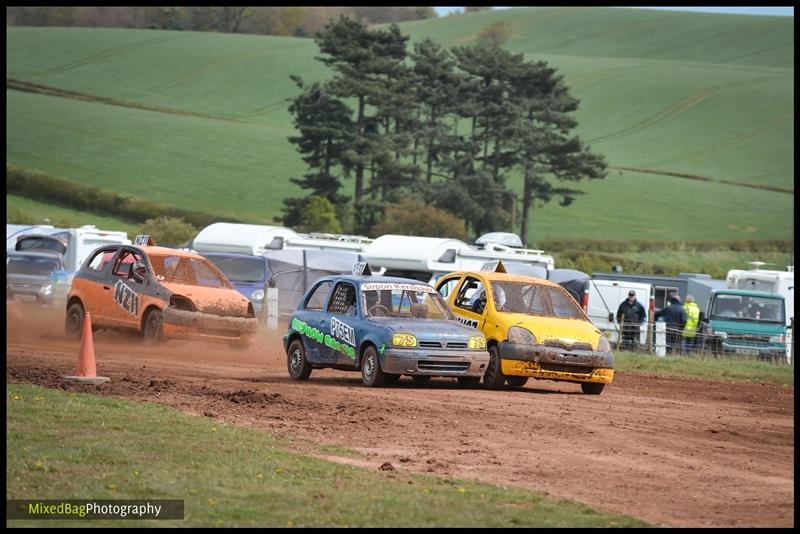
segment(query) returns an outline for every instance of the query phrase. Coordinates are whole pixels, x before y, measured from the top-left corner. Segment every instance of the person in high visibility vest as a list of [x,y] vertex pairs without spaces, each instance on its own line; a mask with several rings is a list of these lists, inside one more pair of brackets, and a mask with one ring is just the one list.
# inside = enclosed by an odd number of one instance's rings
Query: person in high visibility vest
[[692,295],[687,295],[685,304],[684,305],[684,310],[686,314],[686,322],[682,333],[683,339],[683,354],[686,355],[695,348],[696,344],[697,329],[698,329],[700,314],[700,310]]

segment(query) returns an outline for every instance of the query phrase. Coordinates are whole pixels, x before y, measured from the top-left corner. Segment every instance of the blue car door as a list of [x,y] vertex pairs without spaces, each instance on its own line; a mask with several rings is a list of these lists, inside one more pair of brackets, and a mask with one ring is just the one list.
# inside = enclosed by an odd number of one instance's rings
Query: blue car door
[[349,366],[355,366],[356,335],[356,326],[358,319],[357,291],[355,285],[351,282],[343,280],[335,284],[328,303],[326,316],[321,323],[321,329],[325,334],[325,341],[320,349],[322,357],[328,362]]
[[[330,279],[319,283],[311,290],[305,300],[294,315],[293,328],[303,331],[302,340],[305,348],[306,358],[310,363],[320,363],[329,361],[322,350],[324,346],[324,336],[327,332],[327,316],[326,307],[333,283]],[[298,321],[297,325],[294,320]]]

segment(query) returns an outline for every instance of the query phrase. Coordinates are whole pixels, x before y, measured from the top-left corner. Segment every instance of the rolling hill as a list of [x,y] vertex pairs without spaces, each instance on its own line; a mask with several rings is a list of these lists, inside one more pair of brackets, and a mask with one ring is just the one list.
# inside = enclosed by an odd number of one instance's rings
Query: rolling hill
[[[556,67],[581,103],[578,132],[612,166],[607,179],[579,185],[587,193],[568,208],[552,205],[535,208],[530,234],[534,240],[561,236],[603,239],[793,239],[794,147],[793,19],[609,8],[529,8],[455,15],[400,25],[413,42],[428,36],[449,46],[470,44],[484,26],[507,20],[514,30],[507,48]],[[328,78],[313,40],[283,37],[117,29],[8,27],[7,32],[7,163],[219,216],[269,223],[280,213],[281,199],[301,192],[288,179],[303,172],[303,163],[286,138],[294,133],[286,99],[297,94],[290,73],[311,81]],[[512,188],[520,189],[519,177],[511,177]]]

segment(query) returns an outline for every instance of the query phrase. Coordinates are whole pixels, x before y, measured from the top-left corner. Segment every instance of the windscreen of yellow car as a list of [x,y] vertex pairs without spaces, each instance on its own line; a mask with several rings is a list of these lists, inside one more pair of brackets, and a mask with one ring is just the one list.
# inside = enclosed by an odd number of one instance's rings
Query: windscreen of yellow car
[[585,316],[573,298],[559,288],[524,282],[500,281],[493,281],[491,284],[495,309],[500,312],[517,313],[575,319],[585,319]]
[[206,260],[176,255],[158,255],[150,254],[149,259],[155,274],[158,279],[165,282],[205,287],[209,287],[233,289],[232,285],[214,268]]
[[[387,284],[382,288],[374,284],[365,284],[362,288],[362,304],[366,315],[373,317],[408,318],[418,319],[439,320],[455,319],[440,295],[431,288],[425,286],[391,287]],[[376,289],[363,289],[371,285],[375,285]]]

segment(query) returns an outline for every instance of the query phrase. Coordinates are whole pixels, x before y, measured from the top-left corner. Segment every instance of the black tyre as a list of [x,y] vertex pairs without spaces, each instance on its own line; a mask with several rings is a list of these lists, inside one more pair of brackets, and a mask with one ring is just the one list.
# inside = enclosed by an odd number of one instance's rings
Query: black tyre
[[490,361],[483,377],[483,385],[489,389],[500,389],[503,387],[506,377],[502,372],[500,360],[499,347],[496,345],[492,345],[489,349],[490,357]]
[[461,377],[457,377],[458,384],[463,387],[477,387],[480,383],[481,377],[463,376],[459,376]]
[[581,383],[581,386],[583,393],[588,394],[594,395],[598,395],[604,390],[605,384],[599,383],[587,383],[583,382],[585,383]]
[[287,353],[287,366],[290,377],[296,380],[305,380],[309,378],[312,370],[311,366],[306,359],[304,345],[300,339],[295,339],[290,344]]
[[412,375],[412,379],[416,382],[423,383],[428,382],[431,378],[431,376],[427,375]]
[[523,387],[527,382],[529,377],[519,376],[510,376],[506,378],[507,384],[512,387]]
[[378,387],[384,384],[385,376],[382,370],[378,353],[376,349],[372,346],[368,346],[364,351],[361,362],[362,381],[366,386],[373,387]]
[[145,344],[150,346],[160,344],[164,342],[163,324],[163,320],[161,311],[157,309],[152,309],[145,317],[143,328],[143,339]]
[[72,339],[80,340],[82,333],[85,314],[85,310],[80,302],[75,302],[69,306],[65,320],[65,332],[67,336]]

